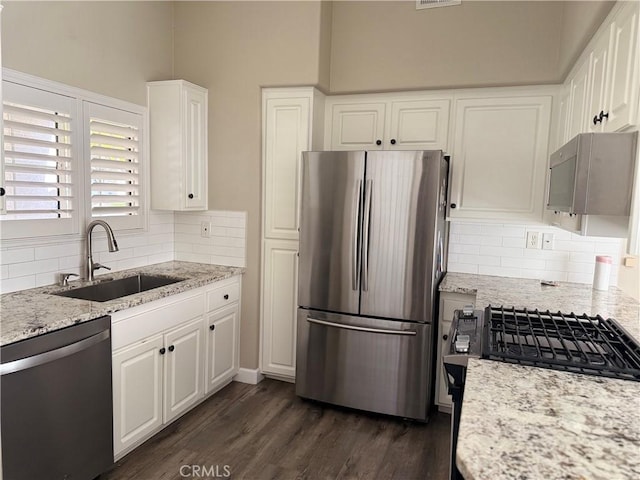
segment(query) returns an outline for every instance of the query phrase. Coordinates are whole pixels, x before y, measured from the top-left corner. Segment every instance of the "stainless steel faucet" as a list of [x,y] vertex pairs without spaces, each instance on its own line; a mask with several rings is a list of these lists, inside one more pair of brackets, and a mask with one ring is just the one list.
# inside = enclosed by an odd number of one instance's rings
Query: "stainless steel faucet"
[[86,232],[87,263],[87,281],[94,281],[94,271],[103,268],[108,270],[112,270],[110,268],[93,261],[92,254],[92,231],[97,225],[101,225],[105,229],[107,236],[107,240],[109,252],[115,252],[119,250],[113,231],[109,225],[105,221],[99,220],[93,220],[88,226]]

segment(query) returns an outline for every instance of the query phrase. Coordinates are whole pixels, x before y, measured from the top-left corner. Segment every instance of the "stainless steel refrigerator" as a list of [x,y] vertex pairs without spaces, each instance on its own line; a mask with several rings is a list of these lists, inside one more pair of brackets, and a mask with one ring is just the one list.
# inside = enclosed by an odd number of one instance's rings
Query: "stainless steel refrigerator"
[[302,397],[358,409],[426,421],[431,402],[433,383],[433,335],[437,324],[435,304],[438,284],[446,270],[447,229],[445,221],[448,169],[448,158],[440,151],[356,151],[352,152],[304,152],[301,195],[296,368],[296,394]]

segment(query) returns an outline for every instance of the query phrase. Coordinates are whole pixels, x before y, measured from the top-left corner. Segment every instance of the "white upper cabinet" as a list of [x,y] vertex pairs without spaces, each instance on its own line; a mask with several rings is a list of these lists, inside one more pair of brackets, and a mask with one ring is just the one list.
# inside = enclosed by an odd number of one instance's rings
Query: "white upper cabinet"
[[151,205],[152,209],[181,211],[196,210],[206,210],[208,206],[208,144],[207,140],[208,106],[208,93],[206,89],[182,80],[147,83],[150,125],[151,167]]
[[638,16],[639,12],[638,1],[634,2],[621,2],[622,6],[611,24],[610,61],[609,73],[610,71],[609,87],[606,93],[606,103],[603,108],[608,117],[603,122],[604,130],[609,132],[622,130],[637,123],[638,94],[640,90],[638,77],[639,73],[637,50],[638,50]]
[[619,2],[602,25],[575,65],[565,84],[571,85],[571,113],[569,134],[567,140],[581,132],[612,132],[624,130],[635,125],[637,121],[638,95],[638,59],[637,55],[638,43],[638,2]]
[[264,204],[263,208],[264,236],[268,238],[276,238],[294,240],[298,240],[298,204],[301,169],[301,152],[312,149],[312,132],[311,128],[314,103],[314,88],[299,88],[297,89],[264,89],[263,94],[263,182]]
[[506,221],[542,221],[551,110],[552,94],[542,95],[545,89],[529,90],[503,88],[475,93],[467,98],[458,98],[455,103],[454,146],[451,155],[451,173],[449,218],[454,219],[490,219]]
[[451,100],[445,96],[436,98],[431,94],[404,96],[384,94],[340,96],[327,98],[326,117],[327,121],[325,143],[325,149],[330,150],[448,150],[448,137],[449,115]]

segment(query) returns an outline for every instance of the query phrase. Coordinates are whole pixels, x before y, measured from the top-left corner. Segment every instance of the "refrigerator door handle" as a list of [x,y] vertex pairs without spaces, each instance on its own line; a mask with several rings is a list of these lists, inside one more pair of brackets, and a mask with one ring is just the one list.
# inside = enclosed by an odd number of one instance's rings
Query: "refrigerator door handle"
[[372,186],[373,180],[366,180],[365,187],[364,212],[363,217],[363,232],[362,239],[363,245],[362,252],[362,262],[363,266],[362,271],[362,281],[363,291],[368,291],[368,274],[369,252],[369,233],[371,217],[371,206]]
[[352,237],[352,290],[356,291],[359,289],[360,279],[360,250],[358,249],[359,235],[359,223],[361,207],[362,189],[362,180],[358,180],[358,187],[354,191],[354,195],[358,198],[354,198],[354,202],[356,205],[354,216],[355,216]]
[[374,328],[343,324],[331,322],[323,320],[317,319],[307,316],[307,322],[332,327],[343,329],[360,331],[364,332],[386,334],[395,335],[414,336],[418,333],[414,330],[395,330]]

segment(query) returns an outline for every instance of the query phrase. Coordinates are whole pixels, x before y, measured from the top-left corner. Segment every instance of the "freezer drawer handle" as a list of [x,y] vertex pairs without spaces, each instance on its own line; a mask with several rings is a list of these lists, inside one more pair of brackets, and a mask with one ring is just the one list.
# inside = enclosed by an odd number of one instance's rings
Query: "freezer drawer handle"
[[40,354],[6,363],[0,366],[0,375],[8,374],[31,368],[51,362],[71,355],[78,352],[86,349],[109,338],[110,334],[109,330],[105,330],[97,334],[66,346]]
[[417,332],[413,330],[395,330],[381,329],[349,325],[342,324],[316,319],[308,316],[307,319],[308,322],[322,325],[332,327],[344,329],[375,333],[397,335],[413,336],[417,335]]

